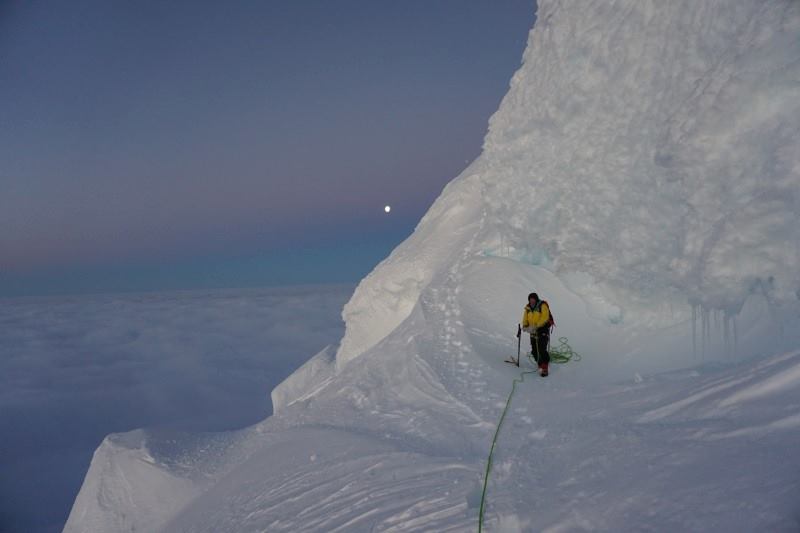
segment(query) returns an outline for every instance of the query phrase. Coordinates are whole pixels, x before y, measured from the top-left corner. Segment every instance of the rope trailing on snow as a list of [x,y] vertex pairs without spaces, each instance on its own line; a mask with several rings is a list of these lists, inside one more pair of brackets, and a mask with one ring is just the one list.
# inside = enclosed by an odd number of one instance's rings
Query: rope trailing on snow
[[479,516],[479,533],[482,532],[484,517],[485,503],[488,481],[493,461],[493,455],[502,425],[510,406],[511,400],[516,390],[516,384],[524,382],[525,375],[534,373],[535,369],[521,372],[518,378],[515,378],[504,409],[499,420],[495,433],[493,437],[488,459],[483,483],[483,487],[480,505]]
[[[524,382],[525,376],[536,372],[536,370],[521,371],[519,376],[513,380],[512,387],[497,425],[492,441],[486,467],[483,484],[479,513],[479,533],[483,531],[484,514],[488,482],[493,462],[493,456],[499,435],[513,396],[516,391],[517,384]],[[561,364],[569,362],[570,360],[581,361],[581,356],[570,347],[566,337],[559,337],[559,346],[555,348],[549,348],[551,362]],[[537,364],[533,358],[532,354],[528,353],[526,357],[535,365]]]

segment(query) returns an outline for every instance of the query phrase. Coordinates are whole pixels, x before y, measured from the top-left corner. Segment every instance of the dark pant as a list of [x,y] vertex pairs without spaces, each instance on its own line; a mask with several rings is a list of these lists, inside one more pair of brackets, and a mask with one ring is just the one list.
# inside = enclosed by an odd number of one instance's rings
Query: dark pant
[[549,330],[543,329],[531,336],[532,355],[539,365],[546,365],[550,363],[550,358],[548,350],[549,342]]

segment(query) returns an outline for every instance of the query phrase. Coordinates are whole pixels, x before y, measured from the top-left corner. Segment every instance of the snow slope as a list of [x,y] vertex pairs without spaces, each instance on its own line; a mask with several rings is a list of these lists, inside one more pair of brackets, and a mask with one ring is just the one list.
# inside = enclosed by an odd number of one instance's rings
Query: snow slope
[[[424,291],[418,306],[396,332],[344,372],[315,388],[316,393],[285,404],[272,418],[239,433],[218,435],[214,446],[193,444],[194,437],[163,436],[146,432],[129,449],[108,439],[96,455],[127,454],[122,476],[95,458],[65,531],[474,531],[477,527],[481,483],[493,432],[517,369],[500,361],[517,348],[507,325],[514,323],[518,311],[503,304],[517,295],[519,286],[547,286],[560,314],[559,330],[570,334],[573,345],[582,352],[583,360],[554,368],[547,379],[529,375],[516,394],[500,437],[487,492],[487,531],[678,530],[747,531],[762,527],[772,531],[793,531],[799,526],[797,502],[800,495],[800,461],[793,450],[800,435],[800,350],[761,358],[728,356],[703,363],[687,352],[677,360],[641,360],[642,340],[587,315],[585,305],[546,270],[503,258],[474,257],[454,281]],[[608,373],[606,354],[624,348],[629,361]],[[148,494],[170,491],[153,509]],[[663,372],[678,363],[695,367]],[[691,344],[686,323],[682,343]]]
[[[129,454],[110,438],[98,450],[64,531],[91,531],[122,524],[131,531],[465,531],[477,529],[483,475],[493,435],[517,370],[501,361],[516,350],[515,330],[528,292],[534,289],[551,302],[559,328],[583,359],[554,369],[546,381],[531,374],[519,387],[502,430],[487,491],[486,529],[497,531],[623,530],[792,531],[800,526],[800,457],[791,450],[800,437],[800,256],[800,3],[788,1],[542,1],[521,67],[491,124],[483,155],[447,186],[410,238],[364,279],[343,311],[347,329],[340,346],[326,348],[273,391],[274,416],[244,431],[215,437],[216,446],[197,448],[192,439],[143,432]],[[126,466],[110,470],[99,458],[119,456],[148,465],[131,486]],[[174,495],[155,504],[145,497],[150,484]]]

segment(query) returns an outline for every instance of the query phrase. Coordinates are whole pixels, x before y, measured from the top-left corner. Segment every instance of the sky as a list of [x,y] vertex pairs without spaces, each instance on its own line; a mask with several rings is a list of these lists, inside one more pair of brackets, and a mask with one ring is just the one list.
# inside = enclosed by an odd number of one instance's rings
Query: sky
[[497,108],[520,61],[535,14],[534,0],[403,2],[357,0],[277,2],[143,1],[82,0],[68,3],[4,2],[0,7],[0,281],[0,296],[252,286],[358,281],[409,234],[444,186],[479,155],[489,117]]

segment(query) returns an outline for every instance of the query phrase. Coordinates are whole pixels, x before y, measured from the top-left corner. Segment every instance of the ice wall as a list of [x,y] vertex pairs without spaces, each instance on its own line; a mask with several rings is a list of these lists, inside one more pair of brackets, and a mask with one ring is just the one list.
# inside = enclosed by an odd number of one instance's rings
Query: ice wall
[[707,308],[737,312],[751,292],[767,293],[774,301],[797,300],[800,294],[800,39],[800,3],[794,1],[716,0],[623,0],[617,1],[542,1],[521,68],[513,78],[511,89],[491,121],[483,156],[490,171],[485,174],[486,198],[497,229],[515,246],[549,257],[557,271],[584,271],[599,281],[645,297],[670,291]]

